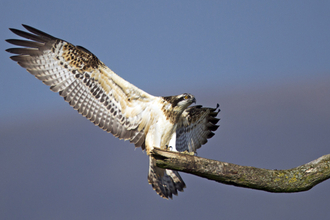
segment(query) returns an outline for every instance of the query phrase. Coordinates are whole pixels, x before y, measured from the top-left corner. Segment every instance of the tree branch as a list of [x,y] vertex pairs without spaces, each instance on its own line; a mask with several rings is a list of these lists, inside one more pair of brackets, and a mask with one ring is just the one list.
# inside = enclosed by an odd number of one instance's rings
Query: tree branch
[[297,192],[309,190],[314,186],[330,177],[330,154],[321,157],[304,165],[294,168],[286,170],[271,170],[239,165],[198,157],[183,153],[172,152],[154,148],[150,154],[156,159],[156,165],[161,168],[171,169],[188,173],[219,182],[221,183],[271,192]]

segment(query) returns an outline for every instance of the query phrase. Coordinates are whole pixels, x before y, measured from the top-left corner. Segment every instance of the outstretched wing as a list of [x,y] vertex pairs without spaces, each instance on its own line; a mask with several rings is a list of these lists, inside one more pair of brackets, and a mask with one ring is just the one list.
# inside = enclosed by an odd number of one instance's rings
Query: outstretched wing
[[213,131],[217,130],[218,126],[217,123],[220,119],[216,118],[217,114],[219,113],[220,109],[218,109],[219,105],[215,108],[204,108],[199,105],[197,106],[193,106],[188,108],[183,112],[178,125],[176,132],[176,150],[180,152],[185,151],[192,152],[196,152],[196,150],[206,143],[208,139],[214,136]]
[[143,146],[144,140],[144,128],[148,123],[150,112],[150,102],[154,101],[157,97],[152,96],[134,86],[117,75],[100,61],[96,56],[83,47],[73,45],[65,41],[52,36],[29,26],[23,25],[30,33],[15,29],[9,29],[14,33],[22,37],[33,41],[10,39],[6,41],[10,43],[24,48],[13,48],[7,49],[7,52],[18,54],[10,57],[42,82],[50,87],[51,91],[58,92],[74,109],[104,130],[111,133],[118,138],[128,140],[136,145],[136,147]]

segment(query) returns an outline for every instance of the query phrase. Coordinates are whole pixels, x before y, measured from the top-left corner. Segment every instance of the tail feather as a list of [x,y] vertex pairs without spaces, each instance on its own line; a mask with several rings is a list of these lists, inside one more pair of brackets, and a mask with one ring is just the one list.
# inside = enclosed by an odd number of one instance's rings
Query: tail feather
[[172,198],[172,194],[177,195],[178,191],[182,191],[186,187],[184,182],[178,172],[173,170],[158,168],[155,164],[155,160],[151,157],[150,157],[148,181],[152,186],[155,191],[163,198]]

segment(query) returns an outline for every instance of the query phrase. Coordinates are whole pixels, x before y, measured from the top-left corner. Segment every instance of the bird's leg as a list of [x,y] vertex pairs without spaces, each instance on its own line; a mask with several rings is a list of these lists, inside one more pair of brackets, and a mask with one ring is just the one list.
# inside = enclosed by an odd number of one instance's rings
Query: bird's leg
[[168,150],[169,149],[171,151],[177,152],[176,147],[176,132],[173,133],[168,145],[166,146]]

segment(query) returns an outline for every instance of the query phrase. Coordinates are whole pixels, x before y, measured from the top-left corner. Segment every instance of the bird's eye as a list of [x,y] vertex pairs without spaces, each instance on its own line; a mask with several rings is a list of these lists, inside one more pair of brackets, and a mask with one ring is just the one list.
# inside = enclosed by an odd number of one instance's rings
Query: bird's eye
[[187,95],[183,98],[188,99],[189,97]]

